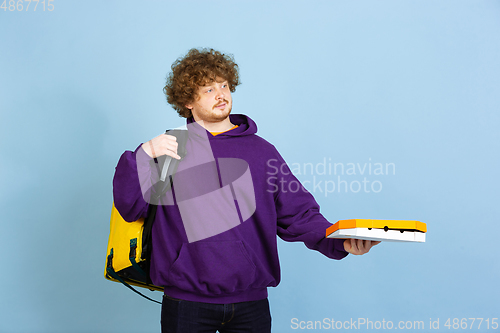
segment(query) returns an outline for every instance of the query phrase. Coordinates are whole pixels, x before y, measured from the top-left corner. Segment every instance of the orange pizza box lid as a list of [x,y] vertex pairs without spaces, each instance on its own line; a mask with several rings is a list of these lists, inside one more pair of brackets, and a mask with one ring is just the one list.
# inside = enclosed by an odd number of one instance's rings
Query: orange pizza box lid
[[367,228],[385,229],[408,230],[416,230],[422,232],[427,232],[426,224],[422,222],[418,221],[408,220],[384,220],[362,219],[350,219],[348,220],[340,220],[326,230],[326,236],[340,229]]

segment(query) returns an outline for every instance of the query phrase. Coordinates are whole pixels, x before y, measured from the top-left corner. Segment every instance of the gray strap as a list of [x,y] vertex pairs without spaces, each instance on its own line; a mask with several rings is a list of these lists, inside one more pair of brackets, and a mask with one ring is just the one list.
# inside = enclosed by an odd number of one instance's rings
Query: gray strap
[[172,157],[170,156],[166,156],[166,159],[163,165],[162,171],[161,173],[160,180],[164,182],[166,178],[168,169],[170,164],[172,160]]

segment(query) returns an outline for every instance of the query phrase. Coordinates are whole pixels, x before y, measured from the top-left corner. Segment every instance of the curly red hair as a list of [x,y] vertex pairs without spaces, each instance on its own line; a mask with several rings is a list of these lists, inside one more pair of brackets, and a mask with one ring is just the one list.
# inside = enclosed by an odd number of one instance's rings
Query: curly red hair
[[194,49],[188,51],[185,56],[177,59],[171,66],[172,71],[168,74],[166,84],[163,90],[166,95],[168,103],[178,112],[179,116],[187,118],[192,116],[192,111],[184,106],[195,101],[199,87],[204,86],[221,78],[227,81],[231,92],[236,91],[236,86],[240,84],[239,80],[238,65],[235,63],[232,55],[226,55],[212,49]]

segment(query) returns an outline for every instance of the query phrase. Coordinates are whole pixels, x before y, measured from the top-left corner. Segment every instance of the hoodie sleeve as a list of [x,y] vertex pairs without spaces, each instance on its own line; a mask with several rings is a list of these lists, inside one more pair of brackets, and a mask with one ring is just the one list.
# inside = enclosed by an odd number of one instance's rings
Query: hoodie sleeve
[[320,212],[319,206],[311,193],[307,191],[293,174],[287,164],[278,153],[278,160],[280,164],[277,174],[276,184],[275,203],[277,214],[277,232],[279,237],[286,241],[292,242],[297,241],[302,241],[310,249],[316,250],[328,257],[332,259],[342,259],[349,253],[344,250],[343,244],[344,240],[340,239],[332,239],[326,238],[326,229],[332,225]]
[[149,203],[144,199],[148,197],[151,186],[151,170],[150,161],[152,160],[140,146],[134,152],[130,151],[125,151],[121,156],[115,170],[115,174],[113,180],[113,197],[115,206],[118,211],[125,221],[131,222],[137,220],[142,217],[146,217]]

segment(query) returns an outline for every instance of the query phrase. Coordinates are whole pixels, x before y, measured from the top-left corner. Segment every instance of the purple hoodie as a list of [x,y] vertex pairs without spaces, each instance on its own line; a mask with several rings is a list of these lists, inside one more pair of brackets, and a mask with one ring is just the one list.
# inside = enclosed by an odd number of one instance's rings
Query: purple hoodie
[[[303,241],[308,248],[316,250],[333,259],[341,259],[347,255],[343,247],[343,240],[325,238],[325,230],[331,225],[319,211],[319,207],[312,195],[302,187],[274,146],[255,134],[258,126],[246,115],[230,115],[231,122],[239,127],[214,136],[190,118],[187,122],[189,137],[186,147],[187,155],[180,163],[174,178],[172,190],[162,197],[162,205],[158,207],[153,228],[153,249],[150,274],[154,284],[165,288],[165,294],[175,298],[208,303],[233,303],[267,298],[267,287],[277,286],[280,281],[280,269],[277,248],[277,235],[285,241]],[[126,151],[119,160],[113,182],[114,203],[118,211],[126,221],[133,221],[146,216],[153,184],[158,180],[158,174],[151,159],[139,146],[134,152]]]

